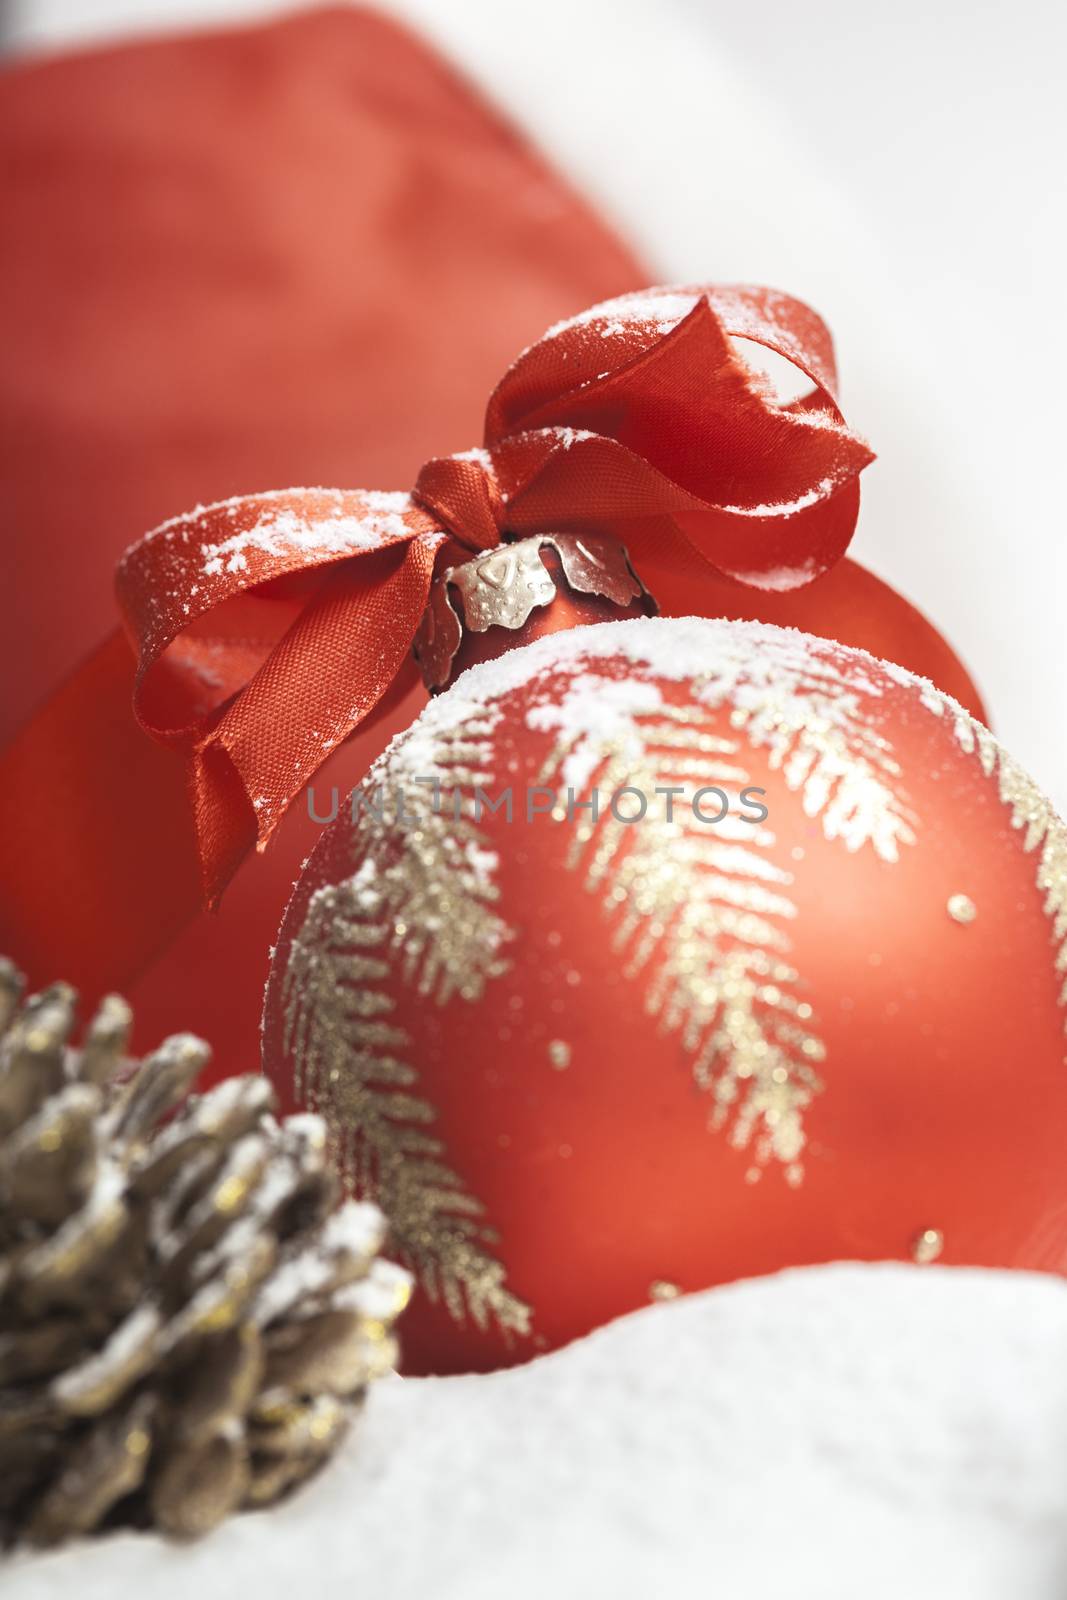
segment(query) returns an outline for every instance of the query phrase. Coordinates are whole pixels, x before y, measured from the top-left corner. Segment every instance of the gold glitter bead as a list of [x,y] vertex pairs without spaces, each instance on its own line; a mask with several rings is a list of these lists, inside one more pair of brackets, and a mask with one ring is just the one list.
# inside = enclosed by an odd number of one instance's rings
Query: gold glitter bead
[[934,1262],[941,1256],[944,1244],[944,1236],[942,1230],[935,1228],[927,1228],[922,1231],[913,1242],[912,1249],[912,1258],[918,1264],[928,1264]]
[[680,1287],[675,1283],[664,1280],[654,1280],[649,1287],[649,1297],[654,1302],[665,1302],[677,1299],[681,1293]]

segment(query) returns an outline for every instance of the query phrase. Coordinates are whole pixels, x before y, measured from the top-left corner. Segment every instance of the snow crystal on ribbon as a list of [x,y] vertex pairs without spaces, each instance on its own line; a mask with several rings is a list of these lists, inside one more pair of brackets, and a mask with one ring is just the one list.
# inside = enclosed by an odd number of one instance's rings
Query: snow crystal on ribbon
[[[726,504],[720,509],[734,514],[754,518],[764,518],[769,517],[788,518],[810,507],[831,494],[839,486],[838,481],[832,477],[824,477],[816,487],[788,502],[768,503],[752,506],[737,504]],[[806,564],[814,570],[814,564],[809,560]]]
[[[781,404],[791,402],[809,390],[809,376],[832,390],[835,380],[833,368],[806,348],[796,329],[797,316],[807,311],[789,296],[774,290],[716,286],[697,290],[670,288],[636,291],[608,300],[551,326],[540,343],[584,326],[604,339],[653,331],[664,338],[691,312],[701,298],[706,298],[718,320],[729,330],[731,343],[744,364],[765,382]],[[754,356],[753,344],[763,352]]]
[[402,514],[410,507],[410,498],[405,492],[366,492],[359,495],[364,508],[357,512],[340,509],[342,496],[336,495],[337,510],[307,516],[291,508],[272,509],[251,527],[216,543],[204,545],[203,568],[206,575],[244,570],[247,566],[247,552],[253,549],[274,557],[294,552],[341,555],[376,549],[385,543],[404,537],[408,531]]
[[555,324],[546,331],[543,339],[552,339],[573,328],[604,320],[605,326],[598,331],[606,338],[652,324],[660,335],[666,335],[692,311],[700,297],[696,294],[673,291],[661,293],[638,291],[606,301]]
[[764,289],[759,290],[758,307],[751,302],[750,294],[738,287],[716,286],[708,294],[709,301],[719,318],[730,325],[731,333],[736,337],[761,340],[769,323],[783,343],[799,353],[800,349],[793,324],[796,313],[797,301],[779,291]]
[[[577,443],[601,437],[593,432],[583,429],[566,426],[557,426],[548,431],[554,434],[559,445],[563,449],[568,451]],[[600,374],[601,378],[607,374]]]

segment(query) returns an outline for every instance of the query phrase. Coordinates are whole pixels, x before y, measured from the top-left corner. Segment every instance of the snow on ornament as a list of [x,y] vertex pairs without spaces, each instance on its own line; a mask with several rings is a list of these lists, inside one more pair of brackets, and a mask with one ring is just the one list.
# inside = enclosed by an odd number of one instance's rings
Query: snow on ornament
[[283,1100],[322,1112],[348,1185],[380,1204],[421,1286],[408,1322],[408,1371],[491,1368],[555,1346],[651,1299],[808,1262],[887,1258],[1067,1270],[1067,1080],[1064,979],[1067,926],[1067,834],[1045,799],[982,725],[926,681],[854,649],[764,624],[641,617],[547,634],[462,672],[391,745],[321,837],[285,914],[267,992],[264,1063]]

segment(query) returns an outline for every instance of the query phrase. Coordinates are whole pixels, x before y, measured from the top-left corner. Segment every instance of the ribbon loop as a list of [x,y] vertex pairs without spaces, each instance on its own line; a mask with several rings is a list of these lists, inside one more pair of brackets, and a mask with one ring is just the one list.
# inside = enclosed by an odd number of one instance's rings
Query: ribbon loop
[[472,450],[448,457],[433,458],[424,464],[418,475],[413,493],[414,497],[456,541],[470,550],[490,549],[501,542],[504,532],[505,504],[497,482],[490,454],[484,450]]
[[[471,551],[492,548],[508,533],[599,532],[625,541],[639,572],[699,563],[738,582],[771,590],[796,588],[829,569],[847,549],[859,510],[858,476],[873,454],[847,427],[837,403],[832,343],[826,326],[807,306],[775,291],[743,287],[655,288],[606,303],[552,328],[511,366],[487,404],[484,448],[426,462],[411,494],[309,489],[250,496],[194,511],[155,530],[127,552],[116,575],[120,608],[139,657],[134,710],[149,735],[187,751],[204,893],[214,902],[250,846],[264,847],[291,801],[333,748],[362,722],[403,669],[426,603],[437,552],[449,538]],[[743,342],[763,346],[793,364],[813,385],[800,399],[780,398],[743,354]]]

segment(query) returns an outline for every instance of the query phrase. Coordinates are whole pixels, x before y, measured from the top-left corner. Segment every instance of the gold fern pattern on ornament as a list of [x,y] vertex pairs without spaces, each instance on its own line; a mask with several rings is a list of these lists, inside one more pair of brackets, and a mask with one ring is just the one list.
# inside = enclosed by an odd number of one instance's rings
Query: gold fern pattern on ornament
[[[824,1087],[815,1068],[826,1056],[797,972],[789,961],[788,923],[797,913],[788,891],[793,875],[773,859],[774,835],[764,826],[741,822],[710,827],[696,818],[691,805],[680,802],[671,812],[648,812],[638,825],[621,821],[611,808],[573,828],[566,865],[583,873],[586,888],[600,895],[627,978],[645,980],[645,1007],[666,1032],[680,1034],[697,1085],[711,1097],[710,1125],[728,1129],[732,1146],[753,1151],[753,1179],[773,1159],[783,1164],[787,1182],[803,1181],[804,1111]],[[701,786],[743,787],[751,782],[738,739],[718,737],[706,709],[662,704],[657,710],[625,716],[625,733],[602,741],[579,732],[558,739],[537,780],[547,787],[560,787],[576,769],[589,773],[589,787],[608,797],[628,787],[647,797],[672,785],[689,795]]]
[[[362,810],[359,866],[352,878],[315,892],[284,976],[285,1048],[294,1064],[296,1092],[325,1116],[336,1160],[348,1190],[374,1196],[390,1218],[392,1241],[432,1299],[442,1301],[454,1319],[528,1338],[532,1310],[507,1288],[505,1267],[492,1253],[496,1238],[482,1207],[445,1160],[444,1144],[431,1132],[437,1111],[418,1091],[419,1072],[404,1058],[411,1042],[385,984],[398,965],[405,985],[427,1000],[442,1004],[455,994],[475,1002],[488,981],[507,970],[503,948],[512,935],[494,907],[499,894],[490,873],[495,860],[471,818],[435,806],[432,790],[402,787],[409,820],[399,840],[369,805]],[[483,769],[491,723],[483,713],[440,736],[424,765],[447,776],[449,789],[469,798],[487,776]],[[388,793],[393,779],[387,753],[366,782]]]
[[923,686],[923,705],[936,716],[950,718],[958,745],[967,754],[976,756],[986,777],[997,782],[999,798],[1008,810],[1012,827],[1021,832],[1024,853],[1036,854],[1036,883],[1049,922],[1055,974],[1063,979],[1058,996],[1060,1005],[1067,1006],[1067,826],[1037,784],[1002,746],[989,729],[970,715],[957,701],[928,685]]
[[[710,830],[682,803],[671,818],[649,815],[635,828],[609,812],[574,829],[567,865],[584,871],[587,888],[602,891],[615,947],[626,956],[628,977],[646,976],[646,1007],[666,1031],[680,1033],[697,1084],[712,1096],[711,1126],[728,1129],[734,1147],[753,1150],[752,1182],[772,1159],[780,1162],[793,1185],[803,1181],[804,1113],[824,1087],[815,1067],[827,1058],[800,975],[790,963],[791,871],[774,859],[774,834],[745,822]],[[529,716],[531,726],[561,731],[537,781],[549,788],[561,783],[609,795],[627,786],[649,795],[657,788],[743,787],[752,782],[743,749],[759,746],[829,841],[839,840],[852,852],[867,846],[888,863],[915,841],[915,822],[891,745],[873,723],[881,688],[850,661],[848,675],[838,670],[832,644],[815,650],[783,633],[762,629],[758,653],[743,639],[720,638],[715,669],[691,680],[697,707],[666,704],[656,685],[635,675],[626,682],[590,674],[572,678],[560,703],[541,703]],[[721,710],[728,710],[729,738],[715,731]]]
[[851,852],[869,844],[884,861],[897,862],[901,847],[915,843],[915,819],[901,786],[901,770],[888,740],[876,729],[867,709],[881,697],[879,686],[860,671],[852,654],[846,675],[835,666],[832,644],[819,651],[795,642],[785,632],[776,638],[768,632],[760,641],[759,654],[749,654],[734,673],[717,672],[697,679],[694,690],[705,705],[716,708],[729,701],[731,726],[743,732],[751,745],[766,747],[771,770],[780,770],[788,789],[800,793],[805,815],[820,821],[827,840],[840,839]]

